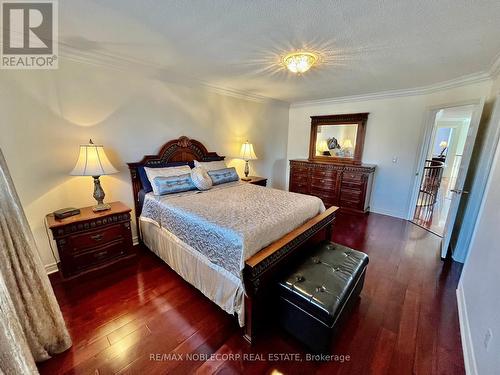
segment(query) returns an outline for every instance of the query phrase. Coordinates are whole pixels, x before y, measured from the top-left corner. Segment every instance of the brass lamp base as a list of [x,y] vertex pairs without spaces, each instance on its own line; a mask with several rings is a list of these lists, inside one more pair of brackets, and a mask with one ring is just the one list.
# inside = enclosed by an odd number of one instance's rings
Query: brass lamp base
[[104,211],[111,209],[111,205],[109,204],[99,204],[97,205],[92,207],[93,212],[97,212]]
[[99,176],[93,176],[94,180],[94,192],[93,196],[97,201],[97,205],[92,207],[93,212],[98,212],[108,210],[112,207],[108,204],[106,204],[103,202],[105,195],[105,194],[100,184]]

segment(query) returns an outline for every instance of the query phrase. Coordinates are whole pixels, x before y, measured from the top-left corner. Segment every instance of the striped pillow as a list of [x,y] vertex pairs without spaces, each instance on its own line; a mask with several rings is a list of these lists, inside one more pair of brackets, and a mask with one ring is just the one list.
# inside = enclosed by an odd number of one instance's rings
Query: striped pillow
[[213,185],[212,180],[207,172],[204,168],[198,167],[196,167],[191,170],[191,178],[193,183],[196,187],[197,189],[202,190],[209,190],[212,186]]
[[223,169],[227,168],[225,161],[221,160],[220,161],[202,162],[195,160],[194,162],[194,166],[197,167],[201,167],[208,171]]
[[160,176],[153,178],[153,187],[155,188],[155,195],[163,195],[181,192],[187,191],[195,189],[190,173],[177,176],[168,176],[170,177]]
[[208,171],[207,174],[211,177],[213,184],[213,185],[217,185],[230,182],[237,181],[239,180],[239,177],[234,167],[230,168],[226,168],[217,170]]

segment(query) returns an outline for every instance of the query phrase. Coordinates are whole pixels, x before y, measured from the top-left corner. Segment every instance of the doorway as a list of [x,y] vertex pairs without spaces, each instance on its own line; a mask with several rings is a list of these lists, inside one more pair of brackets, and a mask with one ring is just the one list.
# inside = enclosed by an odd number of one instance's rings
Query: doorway
[[413,215],[412,222],[442,237],[452,198],[455,187],[459,169],[461,163],[474,110],[474,106],[469,105],[457,107],[444,108],[437,111],[434,120],[431,140],[424,166],[420,174],[421,179],[419,192]]
[[409,219],[414,223],[442,237],[442,258],[446,257],[450,241],[451,234],[455,221],[461,197],[469,192],[463,190],[466,176],[484,103],[478,100],[477,102],[455,105],[445,106],[433,109],[429,113],[429,117],[421,153],[420,163],[416,173],[415,187]]

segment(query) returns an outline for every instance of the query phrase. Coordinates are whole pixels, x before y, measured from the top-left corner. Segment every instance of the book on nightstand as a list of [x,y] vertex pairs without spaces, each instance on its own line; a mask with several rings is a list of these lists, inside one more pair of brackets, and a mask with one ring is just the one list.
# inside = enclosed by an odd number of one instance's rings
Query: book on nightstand
[[53,212],[55,218],[59,220],[61,220],[68,217],[80,214],[80,209],[76,208],[68,207],[70,208],[65,208],[57,210]]

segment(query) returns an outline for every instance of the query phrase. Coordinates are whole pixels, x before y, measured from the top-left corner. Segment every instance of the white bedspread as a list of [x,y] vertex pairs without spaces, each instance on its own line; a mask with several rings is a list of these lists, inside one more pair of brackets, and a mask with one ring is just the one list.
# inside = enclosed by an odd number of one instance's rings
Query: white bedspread
[[146,195],[141,218],[153,221],[202,254],[213,263],[240,278],[245,261],[260,250],[283,236],[325,210],[322,200],[315,197],[243,183],[235,183],[215,188],[205,192],[189,192],[185,194],[161,196]]

